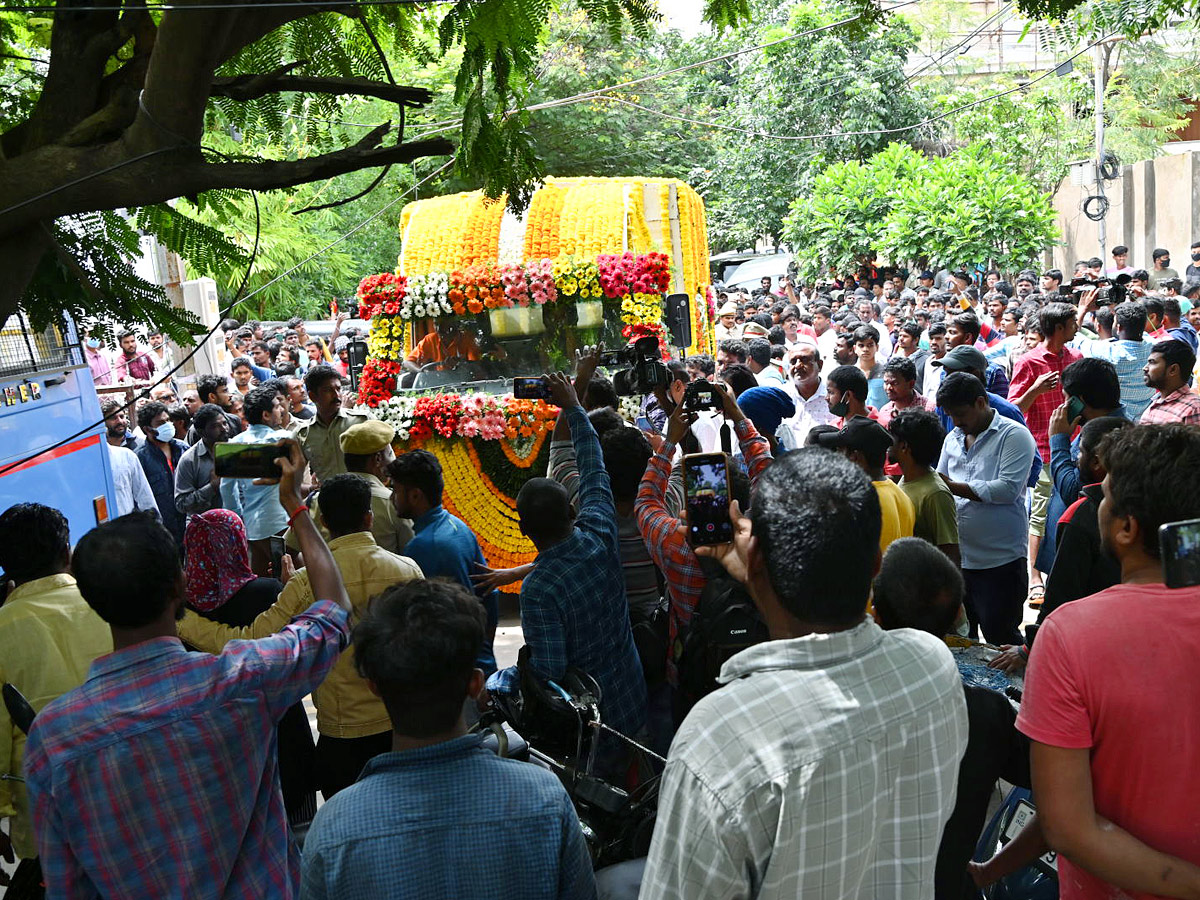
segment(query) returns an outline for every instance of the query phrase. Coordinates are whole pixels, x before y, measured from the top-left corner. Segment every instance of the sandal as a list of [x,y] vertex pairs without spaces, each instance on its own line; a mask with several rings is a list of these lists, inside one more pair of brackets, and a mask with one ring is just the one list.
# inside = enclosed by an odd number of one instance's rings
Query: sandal
[[1027,597],[1027,604],[1031,609],[1040,610],[1043,604],[1045,590],[1044,585],[1035,585],[1030,590]]

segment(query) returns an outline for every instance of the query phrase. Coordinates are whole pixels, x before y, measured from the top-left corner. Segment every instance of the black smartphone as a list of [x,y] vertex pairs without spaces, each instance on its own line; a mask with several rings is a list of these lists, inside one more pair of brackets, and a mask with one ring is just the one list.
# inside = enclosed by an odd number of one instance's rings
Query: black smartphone
[[271,577],[281,581],[282,565],[282,559],[287,552],[285,538],[281,536],[272,536],[268,539],[270,552],[271,566]]
[[223,442],[215,444],[215,468],[218,476],[236,478],[257,478],[278,479],[282,470],[274,463],[277,458],[288,455],[289,450],[286,445],[275,443],[233,443]]
[[548,384],[542,376],[516,376],[513,380],[513,395],[516,399],[549,401],[551,395]]
[[733,540],[733,530],[729,515],[730,495],[729,465],[727,456],[723,453],[687,454],[683,460],[683,471],[685,486],[689,542],[695,546],[725,543]]
[[1200,518],[1161,525],[1159,532],[1160,555],[1164,582],[1168,588],[1179,588],[1200,585]]

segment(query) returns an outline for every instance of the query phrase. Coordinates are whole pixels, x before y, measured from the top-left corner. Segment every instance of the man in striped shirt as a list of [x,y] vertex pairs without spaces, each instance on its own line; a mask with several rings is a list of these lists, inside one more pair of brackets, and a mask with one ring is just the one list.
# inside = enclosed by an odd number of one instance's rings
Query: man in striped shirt
[[83,685],[50,703],[36,717],[26,748],[25,771],[47,894],[54,897],[296,897],[299,889],[300,857],[289,831],[279,781],[276,725],[286,710],[320,685],[349,641],[350,602],[331,553],[321,539],[298,494],[306,463],[299,445],[290,440],[290,455],[281,459],[280,500],[298,533],[315,602],[278,634],[255,641],[234,641],[218,656],[189,652],[176,635],[176,621],[184,610],[184,582],[176,547],[168,531],[144,513],[122,517],[86,533],[77,545],[72,568],[84,600],[110,625],[115,652],[95,660]]
[[961,682],[949,650],[934,636],[906,629],[885,632],[864,614],[872,578],[879,569],[880,505],[869,478],[854,464],[820,448],[803,448],[776,460],[760,479],[751,518],[732,508],[735,542],[698,551],[720,560],[732,576],[745,583],[767,624],[771,640],[746,649],[725,663],[719,680],[725,685],[696,704],[675,737],[663,777],[658,816],[640,893],[641,898],[839,898],[931,897],[939,839],[953,804],[958,767],[967,743],[967,718]]

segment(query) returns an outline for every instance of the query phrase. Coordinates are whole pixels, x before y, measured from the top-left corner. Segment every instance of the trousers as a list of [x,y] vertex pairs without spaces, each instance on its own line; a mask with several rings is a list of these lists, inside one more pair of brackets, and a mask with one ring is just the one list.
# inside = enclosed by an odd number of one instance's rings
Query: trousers
[[319,736],[316,747],[317,784],[326,802],[339,791],[355,783],[367,762],[376,756],[390,751],[392,746],[392,731],[352,738],[337,738],[324,735]]
[[985,569],[963,569],[966,592],[965,604],[971,627],[970,636],[975,639],[981,629],[986,641],[995,644],[1023,644],[1023,639],[1019,631],[1022,620],[1023,604],[1028,592],[1028,574],[1025,556],[997,567]]

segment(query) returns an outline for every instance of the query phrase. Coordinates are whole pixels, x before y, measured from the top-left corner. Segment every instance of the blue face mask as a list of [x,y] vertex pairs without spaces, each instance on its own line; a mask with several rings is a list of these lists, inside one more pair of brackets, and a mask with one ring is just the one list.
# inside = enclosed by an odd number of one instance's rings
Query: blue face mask
[[92,349],[96,349],[100,347],[100,340],[96,338],[88,338],[86,342],[87,346]]
[[155,429],[155,436],[158,441],[163,442],[170,442],[175,436],[175,429],[173,424],[169,421],[162,424]]

